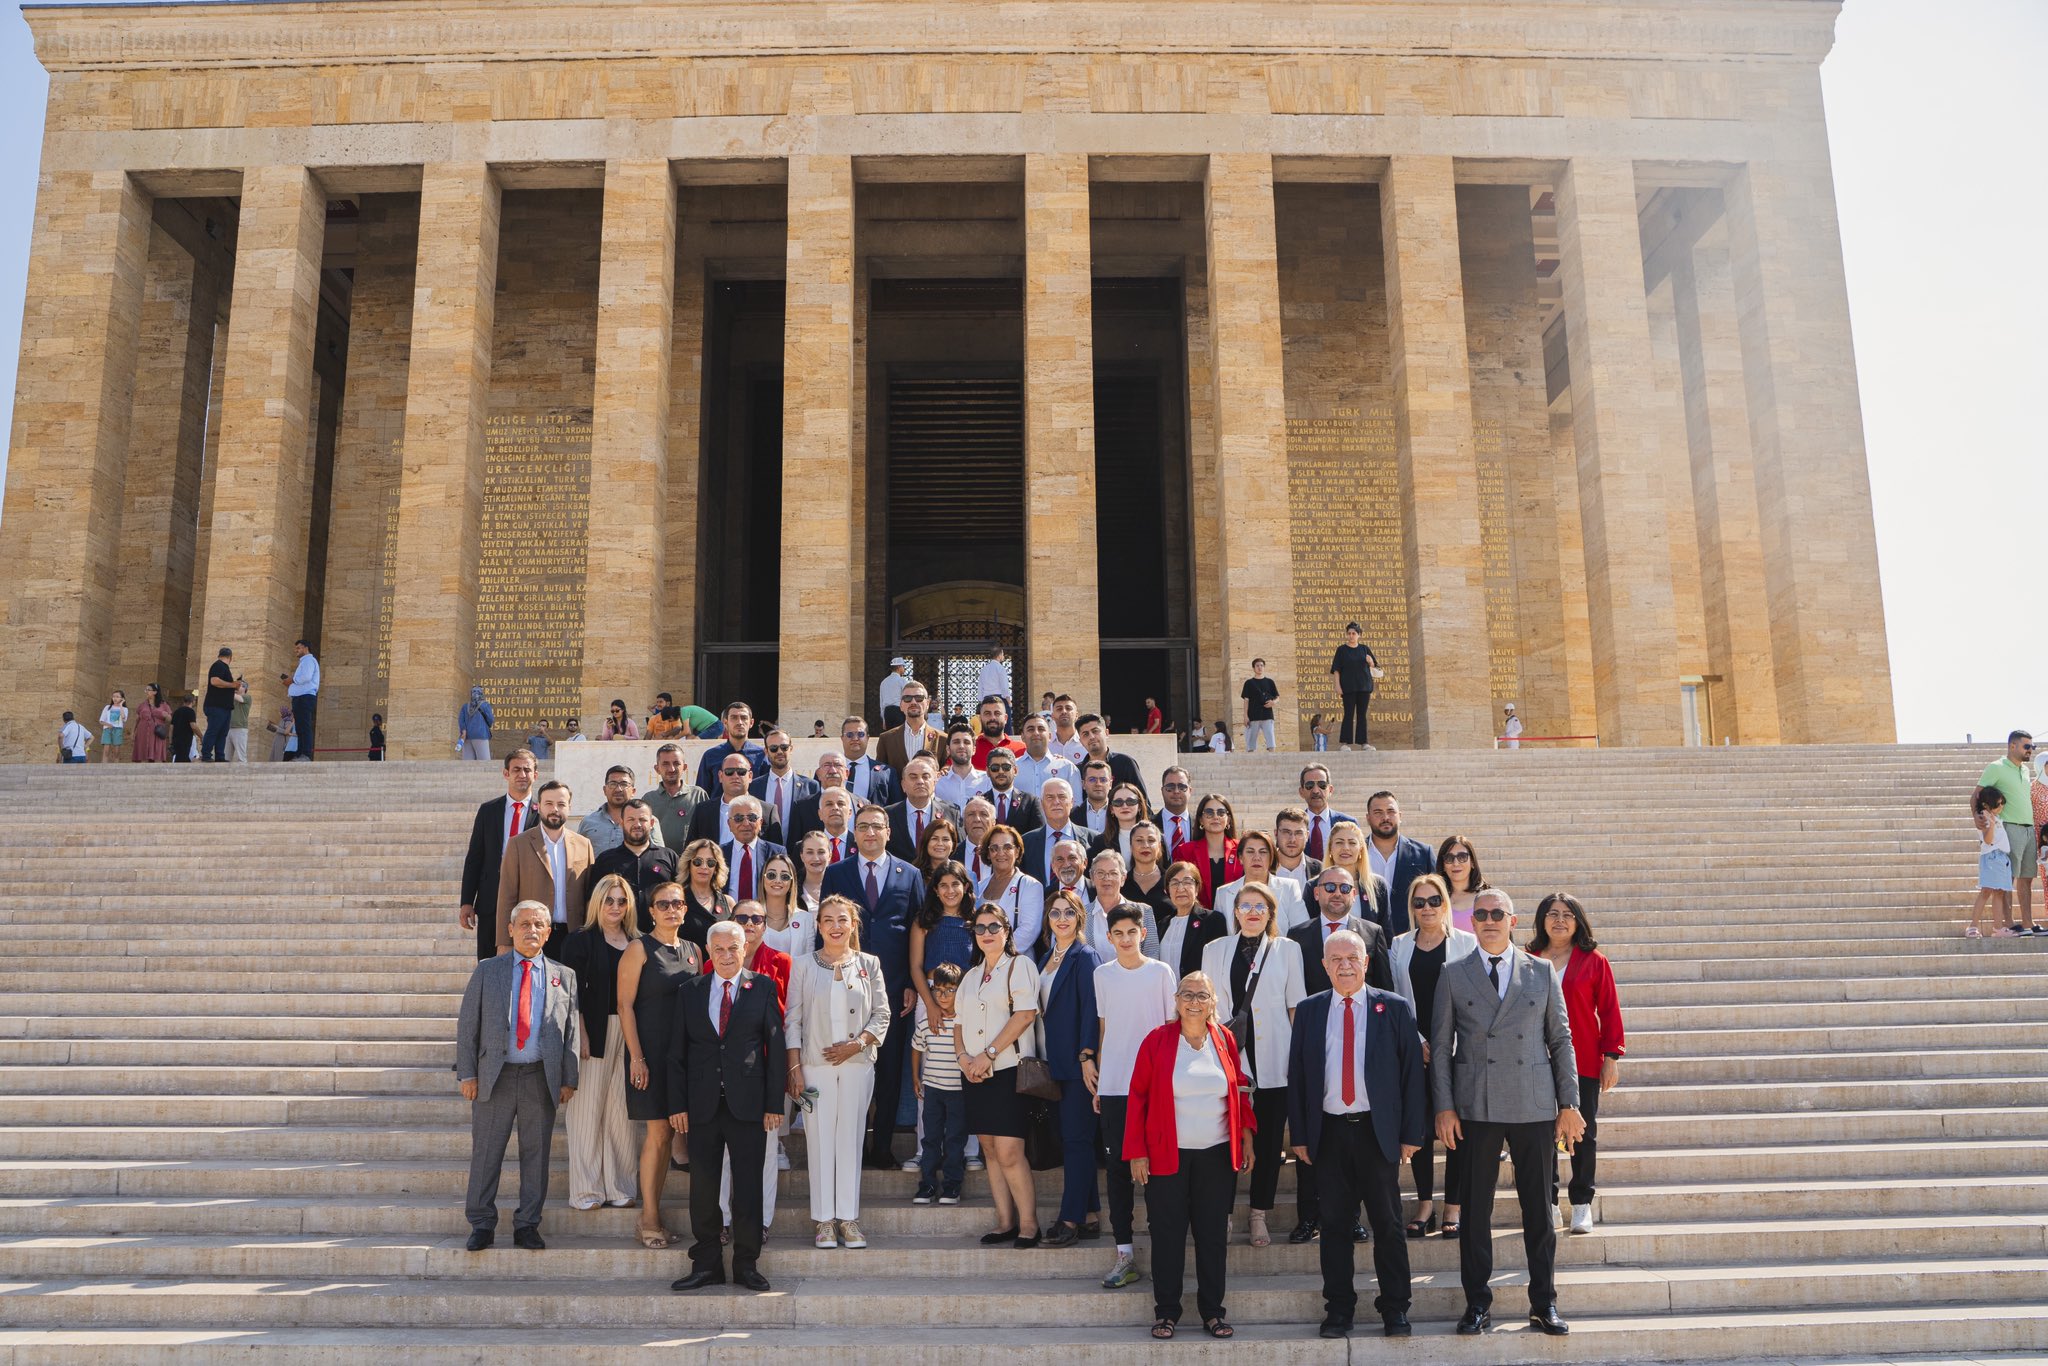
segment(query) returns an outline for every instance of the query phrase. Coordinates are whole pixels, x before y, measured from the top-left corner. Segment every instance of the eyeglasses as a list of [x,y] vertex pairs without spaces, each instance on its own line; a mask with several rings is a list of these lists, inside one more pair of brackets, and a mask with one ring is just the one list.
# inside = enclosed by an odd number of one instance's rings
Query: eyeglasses
[[782,870],[772,870],[763,873],[763,881],[792,881],[792,874]]
[[1444,855],[1442,861],[1446,863],[1459,862],[1470,862],[1472,857],[1470,851],[1456,850]]
[[729,821],[741,823],[758,823],[761,819],[759,814],[748,812],[733,812],[729,814]]
[[1113,807],[1125,807],[1134,808],[1138,806],[1138,801],[1135,797],[1120,796],[1111,799],[1109,805]]
[[1426,897],[1416,897],[1411,900],[1411,908],[1441,908],[1444,904],[1444,898],[1440,895],[1433,895]]
[[1070,905],[1062,905],[1046,912],[1047,919],[1074,919],[1077,913]]
[[1213,994],[1205,992],[1182,991],[1177,993],[1179,999],[1194,1003],[1206,1003],[1214,1000]]
[[791,747],[789,744],[769,744],[764,747],[767,753],[785,753],[789,751]]
[[1300,784],[1304,790],[1326,790],[1331,786],[1327,780],[1310,780]]
[[731,917],[732,922],[742,926],[759,925],[765,925],[766,919],[765,915],[757,914],[736,914]]
[[652,905],[654,910],[681,910],[685,905],[684,901],[675,899],[653,901]]
[[1475,907],[1470,914],[1474,922],[1491,921],[1505,921],[1510,914],[1503,908],[1495,907],[1479,908]]
[[975,925],[973,933],[977,936],[991,936],[1003,934],[1006,930],[1005,925],[990,922]]

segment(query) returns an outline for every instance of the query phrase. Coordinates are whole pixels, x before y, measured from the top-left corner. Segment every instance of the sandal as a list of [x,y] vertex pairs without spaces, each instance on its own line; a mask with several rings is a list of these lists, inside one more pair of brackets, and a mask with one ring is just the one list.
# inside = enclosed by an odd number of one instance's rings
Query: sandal
[[1221,1339],[1234,1338],[1234,1329],[1227,1321],[1219,1317],[1204,1321],[1204,1329],[1212,1338]]
[[1271,1239],[1265,1211],[1254,1210],[1250,1212],[1249,1245],[1255,1248],[1262,1248],[1270,1245]]
[[1162,1318],[1156,1321],[1151,1330],[1151,1335],[1154,1339],[1167,1340],[1174,1337],[1176,1329],[1175,1321]]
[[639,1228],[638,1235],[641,1245],[648,1250],[665,1250],[672,1245],[666,1229]]
[[1426,1238],[1428,1221],[1424,1219],[1415,1219],[1407,1222],[1404,1228],[1406,1237],[1412,1240]]
[[1444,1238],[1455,1238],[1459,1236],[1461,1227],[1460,1222],[1452,1221],[1444,1224],[1440,1227],[1439,1235]]

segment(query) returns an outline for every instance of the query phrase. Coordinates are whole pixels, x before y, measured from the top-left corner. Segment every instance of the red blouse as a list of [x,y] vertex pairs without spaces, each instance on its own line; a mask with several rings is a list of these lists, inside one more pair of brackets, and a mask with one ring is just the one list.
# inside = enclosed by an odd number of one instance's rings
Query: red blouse
[[[1131,1077],[1126,1114],[1123,1159],[1148,1159],[1152,1175],[1171,1175],[1177,1172],[1179,1150],[1173,1081],[1181,1030],[1178,1018],[1156,1028],[1142,1040]],[[1245,1141],[1257,1128],[1234,1036],[1211,1022],[1208,1033],[1226,1080],[1226,1122],[1233,1170],[1242,1170]]]
[[1561,983],[1579,1076],[1597,1077],[1605,1053],[1621,1054],[1625,1051],[1623,1023],[1611,964],[1602,952],[1574,950]]
[[793,964],[789,955],[764,943],[758,945],[750,962],[745,965],[750,971],[769,976],[774,983],[779,1005],[786,1014],[787,1004],[787,990]]

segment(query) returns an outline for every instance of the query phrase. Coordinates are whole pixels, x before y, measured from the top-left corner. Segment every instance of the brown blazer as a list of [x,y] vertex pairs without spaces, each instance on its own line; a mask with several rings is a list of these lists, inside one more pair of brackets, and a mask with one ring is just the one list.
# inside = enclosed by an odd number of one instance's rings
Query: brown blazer
[[[899,775],[913,754],[909,752],[905,728],[900,726],[883,733],[876,741],[875,759]],[[945,734],[943,727],[932,726],[927,718],[923,751],[943,761]]]
[[[547,834],[541,826],[533,826],[508,843],[500,869],[496,915],[497,944],[501,952],[511,947],[509,936],[509,916],[512,908],[523,900],[535,900],[553,908],[555,888],[549,859],[542,844]],[[594,847],[587,838],[572,830],[564,830],[566,865],[572,885],[566,890],[570,929],[580,928],[585,908],[580,902],[585,873],[595,861]]]

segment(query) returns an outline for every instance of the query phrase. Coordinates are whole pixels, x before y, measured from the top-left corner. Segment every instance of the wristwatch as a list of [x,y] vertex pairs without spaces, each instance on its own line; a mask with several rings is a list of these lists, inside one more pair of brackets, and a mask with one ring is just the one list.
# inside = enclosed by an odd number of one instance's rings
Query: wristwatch
[[1095,1054],[1094,1050],[1083,1050],[1078,1054],[1079,1061],[1091,1061],[1095,1059]]
[[996,1050],[991,1046],[983,1050],[983,1054],[990,1062],[994,1062],[998,1056]]

